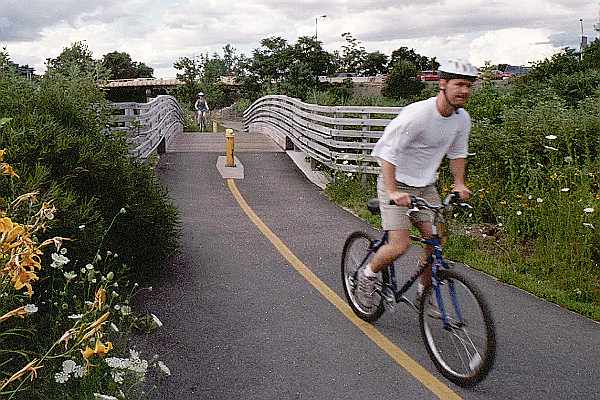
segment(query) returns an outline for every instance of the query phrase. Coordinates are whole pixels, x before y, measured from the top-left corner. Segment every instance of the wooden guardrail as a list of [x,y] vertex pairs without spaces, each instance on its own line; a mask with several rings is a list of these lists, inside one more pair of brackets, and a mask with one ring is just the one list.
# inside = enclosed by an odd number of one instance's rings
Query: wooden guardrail
[[160,95],[147,103],[124,102],[111,104],[120,113],[114,116],[114,123],[110,130],[121,130],[127,132],[127,139],[130,146],[130,154],[141,159],[145,159],[156,150],[160,154],[164,153],[175,135],[183,132],[184,117],[183,112],[176,99],[171,96]]
[[379,167],[375,158],[369,154],[385,128],[394,117],[401,111],[402,107],[348,106],[322,106],[304,103],[297,99],[279,95],[261,97],[244,112],[244,131],[263,132],[268,135],[286,150],[299,149],[312,159],[336,171],[370,173],[379,173]]

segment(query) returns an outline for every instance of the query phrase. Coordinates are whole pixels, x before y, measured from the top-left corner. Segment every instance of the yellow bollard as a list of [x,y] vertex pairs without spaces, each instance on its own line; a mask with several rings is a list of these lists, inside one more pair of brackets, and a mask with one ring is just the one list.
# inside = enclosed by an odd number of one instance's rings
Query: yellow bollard
[[218,129],[218,125],[217,121],[214,121],[213,119],[212,124],[212,129],[213,133],[217,133]]
[[228,167],[235,167],[234,152],[234,137],[235,139],[234,131],[231,129],[226,129],[225,135],[226,141],[226,162],[225,166]]

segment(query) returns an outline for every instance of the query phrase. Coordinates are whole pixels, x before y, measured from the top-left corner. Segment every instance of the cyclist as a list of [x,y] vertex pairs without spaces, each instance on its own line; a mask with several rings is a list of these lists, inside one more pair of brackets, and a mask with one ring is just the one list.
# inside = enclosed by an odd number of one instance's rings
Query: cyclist
[[204,126],[203,122],[205,123],[206,119],[206,115],[209,111],[209,107],[202,91],[197,94],[197,99],[194,105],[194,109],[196,110],[197,115],[197,124],[202,127]]
[[[425,238],[432,235],[433,211],[423,210],[407,215],[411,194],[422,197],[432,204],[440,204],[440,198],[436,189],[437,171],[444,157],[447,156],[454,181],[453,188],[464,201],[471,193],[464,183],[465,163],[471,123],[469,115],[463,108],[470,94],[471,86],[478,74],[477,69],[467,62],[451,60],[439,66],[439,92],[437,96],[408,105],[401,112],[386,128],[382,136],[375,146],[372,154],[377,157],[381,168],[377,184],[383,229],[389,231],[389,242],[380,248],[366,267],[358,271],[357,299],[367,310],[375,306],[374,290],[379,271],[391,263],[408,249],[410,243],[409,232],[412,222]],[[431,268],[422,274],[417,290],[417,304],[425,286],[431,284]],[[427,248],[421,263],[428,262],[433,249]],[[390,200],[396,204],[390,206]]]

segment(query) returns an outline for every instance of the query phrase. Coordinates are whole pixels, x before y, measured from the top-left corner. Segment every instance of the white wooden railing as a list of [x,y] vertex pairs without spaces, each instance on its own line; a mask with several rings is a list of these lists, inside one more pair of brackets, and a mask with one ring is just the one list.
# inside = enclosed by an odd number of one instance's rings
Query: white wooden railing
[[154,152],[164,153],[176,134],[183,132],[184,119],[183,112],[176,99],[172,96],[161,95],[146,103],[140,103],[128,102],[111,104],[121,113],[114,116],[114,123],[110,130],[123,130],[127,132],[128,143],[130,144],[130,154],[141,159],[145,159]]
[[244,131],[260,132],[268,135],[286,150],[299,149],[312,159],[334,170],[348,172],[379,173],[379,167],[374,157],[369,154],[390,121],[401,111],[401,107],[349,106],[321,106],[305,103],[300,100],[280,95],[273,95],[260,98],[244,112]]

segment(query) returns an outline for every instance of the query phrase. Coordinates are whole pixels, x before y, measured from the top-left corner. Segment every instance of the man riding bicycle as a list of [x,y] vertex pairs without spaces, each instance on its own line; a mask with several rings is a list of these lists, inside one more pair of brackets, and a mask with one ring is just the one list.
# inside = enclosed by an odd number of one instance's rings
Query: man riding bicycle
[[197,95],[197,99],[194,105],[194,108],[196,111],[197,124],[202,128],[206,125],[206,116],[209,112],[209,108],[205,98],[203,92],[199,92]]
[[[470,94],[472,82],[477,78],[478,70],[467,62],[450,60],[439,67],[439,94],[435,97],[406,106],[396,118],[392,120],[375,146],[372,155],[377,157],[381,168],[377,184],[383,229],[389,232],[389,242],[378,250],[368,265],[358,272],[357,300],[368,310],[375,305],[374,293],[379,271],[394,261],[408,249],[410,243],[409,232],[411,224],[415,225],[424,237],[431,237],[433,216],[429,209],[408,214],[411,194],[421,197],[433,204],[440,204],[440,198],[436,189],[437,171],[444,157],[447,156],[454,181],[453,190],[459,193],[462,200],[467,199],[471,193],[464,183],[465,166],[471,122],[469,115],[463,108]],[[417,291],[417,303],[425,286],[431,285],[431,268],[421,275]],[[421,263],[427,263],[433,249],[427,248]]]

